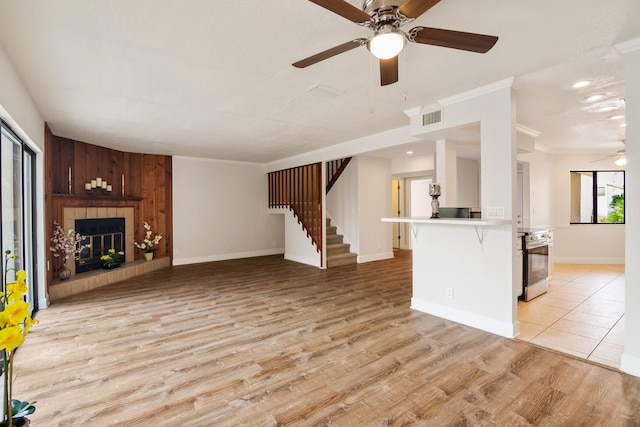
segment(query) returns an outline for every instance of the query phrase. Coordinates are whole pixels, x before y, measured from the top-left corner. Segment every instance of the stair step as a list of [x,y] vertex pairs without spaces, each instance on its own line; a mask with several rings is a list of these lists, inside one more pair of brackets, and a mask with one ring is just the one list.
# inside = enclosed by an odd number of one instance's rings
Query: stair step
[[353,253],[341,253],[327,258],[327,266],[328,268],[345,265],[352,265],[357,263],[357,254]]
[[326,244],[329,245],[338,244],[343,243],[343,237],[342,235],[334,234],[332,235],[327,235],[326,238]]
[[333,226],[327,226],[326,229],[326,235],[336,235],[337,231],[337,227]]
[[330,244],[328,242],[326,247],[327,253],[327,257],[331,257],[338,254],[349,253],[350,248],[350,244],[346,243],[342,243]]

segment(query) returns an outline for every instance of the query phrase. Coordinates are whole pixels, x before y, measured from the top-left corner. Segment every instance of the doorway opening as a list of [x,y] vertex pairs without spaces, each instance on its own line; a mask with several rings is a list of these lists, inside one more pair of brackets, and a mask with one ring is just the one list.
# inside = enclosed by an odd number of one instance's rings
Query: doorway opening
[[[430,217],[432,213],[431,206],[431,199],[429,195],[429,184],[434,181],[432,176],[422,176],[418,177],[392,179],[392,217]],[[405,223],[394,223],[392,229],[392,240],[394,249],[412,249],[410,233],[410,225]]]

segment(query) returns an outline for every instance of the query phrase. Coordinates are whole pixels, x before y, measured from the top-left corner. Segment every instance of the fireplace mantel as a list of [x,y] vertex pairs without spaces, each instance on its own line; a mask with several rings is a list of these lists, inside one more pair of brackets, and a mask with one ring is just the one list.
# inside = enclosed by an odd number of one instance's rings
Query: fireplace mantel
[[89,203],[92,201],[105,201],[128,202],[140,202],[144,199],[140,197],[130,196],[114,196],[110,195],[78,194],[52,194],[51,197],[53,198],[65,200],[75,200],[82,201],[82,203]]

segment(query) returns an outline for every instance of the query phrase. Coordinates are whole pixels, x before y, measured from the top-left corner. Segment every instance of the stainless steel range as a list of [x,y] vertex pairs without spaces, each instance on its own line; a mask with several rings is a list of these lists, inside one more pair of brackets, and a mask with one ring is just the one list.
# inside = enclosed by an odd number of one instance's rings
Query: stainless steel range
[[528,301],[548,291],[549,257],[549,247],[552,242],[551,234],[549,229],[520,229],[517,231],[523,235],[523,291],[521,297],[524,301]]

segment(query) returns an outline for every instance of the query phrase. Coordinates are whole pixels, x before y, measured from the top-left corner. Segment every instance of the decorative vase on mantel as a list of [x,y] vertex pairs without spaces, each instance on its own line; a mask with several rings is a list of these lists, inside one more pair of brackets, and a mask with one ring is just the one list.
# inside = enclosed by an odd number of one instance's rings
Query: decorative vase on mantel
[[145,252],[144,255],[146,260],[149,261],[153,260],[153,257],[154,253],[152,252]]
[[69,279],[71,276],[71,269],[69,269],[66,265],[66,261],[58,272],[58,276],[59,280],[65,281]]

